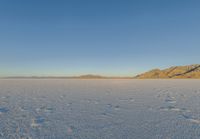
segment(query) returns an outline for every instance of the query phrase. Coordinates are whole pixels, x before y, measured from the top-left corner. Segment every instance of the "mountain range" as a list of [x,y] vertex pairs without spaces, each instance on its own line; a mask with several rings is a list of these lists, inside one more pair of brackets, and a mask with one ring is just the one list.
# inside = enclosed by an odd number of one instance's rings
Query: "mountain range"
[[56,76],[18,76],[4,77],[0,77],[1,78],[25,78],[38,79],[42,78],[46,79],[50,78],[57,79],[185,79],[189,78],[196,79],[200,79],[200,64],[192,64],[194,65],[180,66],[175,66],[165,69],[154,69],[144,73],[138,75],[134,77],[129,77],[111,76],[105,76],[90,74],[83,75],[77,76],[60,76],[62,77]]
[[189,78],[200,79],[200,65],[198,64],[193,64],[195,65],[179,66],[174,66],[166,69],[160,70],[162,69],[154,69],[139,75],[135,76],[136,79],[160,79],[158,78],[165,79],[170,78],[175,79],[173,78],[178,79],[182,79],[187,78],[185,79]]

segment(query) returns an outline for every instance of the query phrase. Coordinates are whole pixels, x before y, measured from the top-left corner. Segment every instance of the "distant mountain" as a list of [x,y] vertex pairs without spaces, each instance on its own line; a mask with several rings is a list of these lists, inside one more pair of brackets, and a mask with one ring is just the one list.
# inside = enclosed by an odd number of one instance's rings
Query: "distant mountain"
[[162,70],[158,69],[154,69],[145,73],[141,74],[136,76],[135,78],[140,79],[151,79],[164,78],[162,79],[169,78],[181,78],[179,79],[189,78],[200,79],[200,65],[198,64],[194,64],[196,65],[179,66],[176,66],[172,67]]
[[9,78],[7,79],[12,78],[16,78],[16,79],[20,78],[25,79],[30,79],[28,78],[33,79],[97,79],[95,78],[99,79],[104,78],[109,78],[107,77],[102,76],[98,75],[88,74],[87,75],[75,76],[17,76],[3,77],[1,78]]
[[111,76],[103,76],[99,75],[89,74],[78,76],[60,76],[62,77],[56,76],[26,76],[18,76],[4,77],[0,77],[0,79],[7,79],[12,78],[16,79],[20,78],[25,79],[62,79],[171,79],[169,78],[176,79],[185,79],[189,78],[196,79],[200,79],[200,64],[193,64],[195,65],[179,66],[174,66],[166,69],[160,70],[162,69],[154,69],[150,71],[138,75],[134,77],[129,77]]
[[105,76],[90,74],[85,74],[87,75],[73,76],[12,76],[4,77],[0,77],[0,79],[133,79],[133,77],[113,76]]
[[77,78],[86,79],[95,79],[98,78],[96,79],[102,78],[106,78],[106,77],[98,75],[88,74],[86,75],[82,75],[77,77]]
[[83,75],[75,77],[75,78],[82,79],[133,79],[133,77],[127,77],[113,76],[103,76],[99,75],[87,74],[88,75]]

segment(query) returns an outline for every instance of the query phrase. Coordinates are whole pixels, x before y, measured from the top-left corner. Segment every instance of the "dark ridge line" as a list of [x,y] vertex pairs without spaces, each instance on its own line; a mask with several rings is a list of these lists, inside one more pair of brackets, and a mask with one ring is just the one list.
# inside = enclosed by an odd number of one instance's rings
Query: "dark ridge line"
[[168,72],[167,71],[167,76],[170,78],[170,76],[168,76],[168,74],[169,74],[176,69],[177,69],[177,66],[175,67]]
[[177,68],[177,66],[175,67],[168,72],[167,71],[167,77],[170,78],[171,78],[168,74],[169,74]]
[[196,67],[185,72],[184,73],[176,74],[170,77],[171,78],[178,76],[184,75],[193,71],[199,68],[200,68],[200,65]]

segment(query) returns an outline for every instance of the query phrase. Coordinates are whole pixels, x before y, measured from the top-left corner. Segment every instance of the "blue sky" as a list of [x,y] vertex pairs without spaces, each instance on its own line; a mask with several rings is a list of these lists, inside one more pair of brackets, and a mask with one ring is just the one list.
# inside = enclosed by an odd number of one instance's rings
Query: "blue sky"
[[200,0],[0,0],[0,76],[62,76],[86,74],[88,73],[115,76],[132,76],[153,68],[164,68],[175,65],[183,65],[199,63],[200,55]]

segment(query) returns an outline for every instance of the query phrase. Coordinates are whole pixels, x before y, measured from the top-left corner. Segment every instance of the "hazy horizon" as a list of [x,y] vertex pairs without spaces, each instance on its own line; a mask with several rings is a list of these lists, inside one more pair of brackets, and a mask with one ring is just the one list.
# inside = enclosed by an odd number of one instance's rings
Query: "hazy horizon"
[[17,1],[11,0],[10,1],[2,0],[0,3],[0,31],[0,77],[13,76],[75,76],[89,74],[108,76],[134,76],[138,74],[154,68],[159,68],[163,69],[171,66],[182,65],[198,64],[200,57],[199,53],[200,49],[199,45],[200,41],[199,37],[200,31],[199,25],[200,23],[200,11],[199,7],[200,1],[174,0],[163,1],[157,0],[150,1],[146,0],[128,0],[124,1],[120,0],[106,0],[96,1],[90,0],[80,1],[82,0],[71,1],[59,0],[61,1],[49,0],[40,1],[38,0],[31,1],[21,0]]

